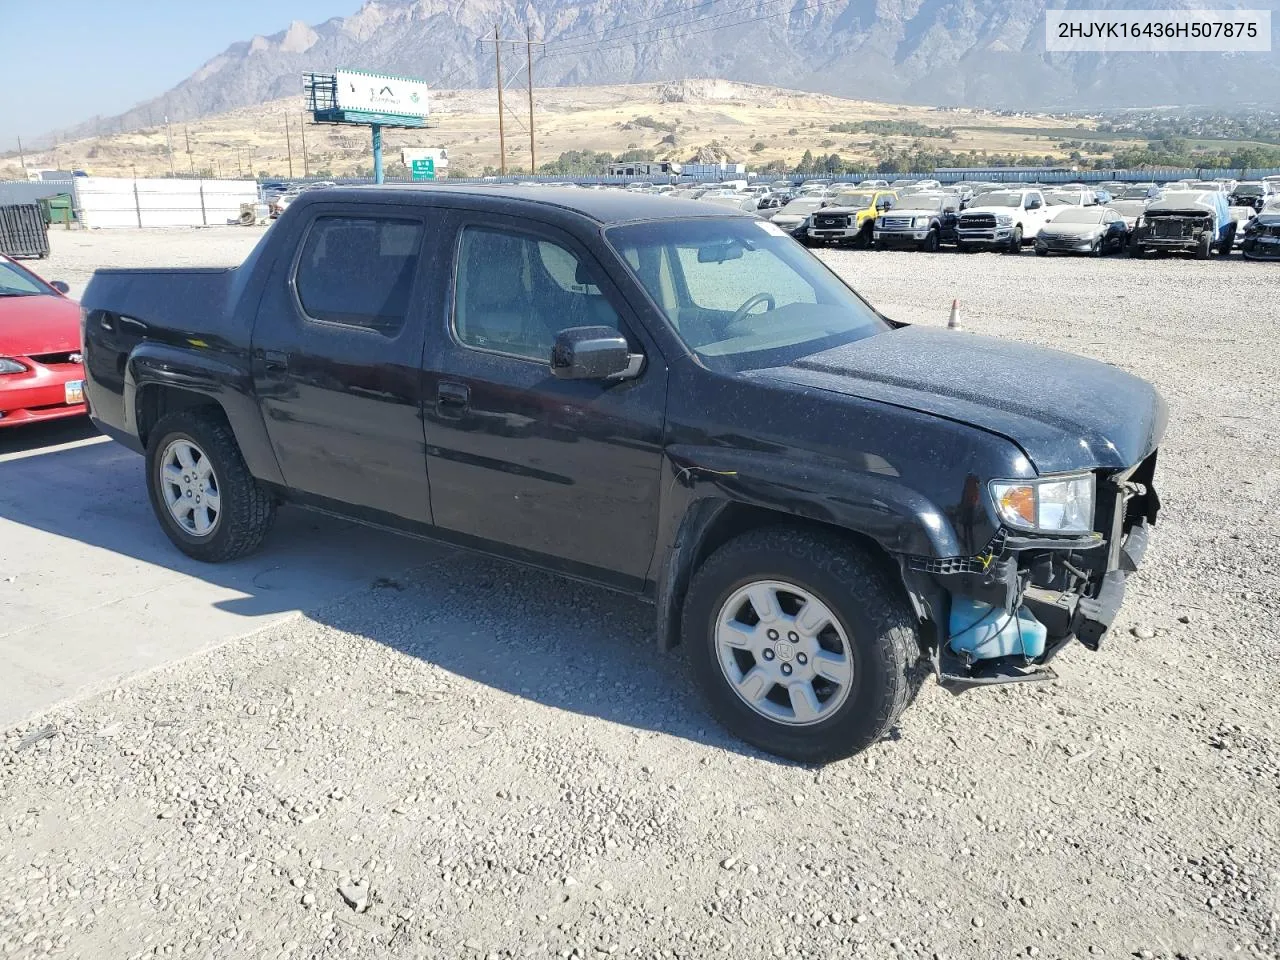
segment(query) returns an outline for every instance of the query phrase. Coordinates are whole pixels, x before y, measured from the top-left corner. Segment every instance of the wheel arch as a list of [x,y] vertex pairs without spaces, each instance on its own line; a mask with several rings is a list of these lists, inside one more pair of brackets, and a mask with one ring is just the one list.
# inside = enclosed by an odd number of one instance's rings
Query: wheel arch
[[784,526],[833,534],[863,550],[885,574],[889,581],[900,588],[903,596],[919,614],[922,610],[908,585],[901,563],[883,544],[868,534],[838,523],[731,499],[704,497],[691,504],[680,526],[679,533],[656,586],[656,614],[659,649],[668,650],[679,644],[681,611],[694,573],[715,550],[737,536],[766,527]]
[[144,449],[148,442],[148,433],[163,416],[176,411],[199,408],[217,409],[230,427],[252,476],[263,481],[282,485],[283,478],[270,442],[255,391],[252,375],[238,356],[204,347],[184,348],[145,340],[130,354],[125,367],[125,421]]
[[170,384],[145,381],[137,387],[135,395],[135,420],[138,439],[144,447],[148,446],[151,431],[161,419],[169,414],[185,410],[200,409],[214,411],[225,420],[226,413],[223,407],[214,397],[198,391]]

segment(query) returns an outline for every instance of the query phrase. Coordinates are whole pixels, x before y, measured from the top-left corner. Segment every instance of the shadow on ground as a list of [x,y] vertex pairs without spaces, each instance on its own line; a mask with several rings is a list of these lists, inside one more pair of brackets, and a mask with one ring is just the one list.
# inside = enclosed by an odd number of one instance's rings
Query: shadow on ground
[[[200,586],[171,576],[174,572],[217,588],[159,615],[173,622],[159,623],[160,630],[180,630],[188,618],[211,617],[216,610],[249,618],[300,609],[318,623],[363,636],[486,685],[548,706],[761,756],[721,731],[705,711],[688,678],[683,656],[657,650],[653,606],[632,597],[490,558],[390,534],[292,508],[283,509],[263,551],[237,562],[217,565],[201,564],[178,552],[161,533],[146,497],[141,458],[114,443],[40,449],[32,442],[33,455],[1,464],[0,518],[22,526],[27,539],[43,544],[53,541],[64,554],[101,556],[104,564],[144,570],[171,583]],[[48,434],[46,444],[65,444],[77,431],[70,426]],[[233,636],[259,625],[247,619],[239,630],[232,623],[222,635]],[[32,530],[52,536],[31,538]],[[32,631],[45,629],[33,620]]]

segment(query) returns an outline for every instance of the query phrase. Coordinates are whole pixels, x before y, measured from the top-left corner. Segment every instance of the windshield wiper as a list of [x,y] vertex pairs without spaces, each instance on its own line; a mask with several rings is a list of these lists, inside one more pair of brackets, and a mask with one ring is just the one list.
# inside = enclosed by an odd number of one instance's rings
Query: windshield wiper
[[18,297],[35,296],[39,294],[33,292],[11,291],[0,290],[0,297]]

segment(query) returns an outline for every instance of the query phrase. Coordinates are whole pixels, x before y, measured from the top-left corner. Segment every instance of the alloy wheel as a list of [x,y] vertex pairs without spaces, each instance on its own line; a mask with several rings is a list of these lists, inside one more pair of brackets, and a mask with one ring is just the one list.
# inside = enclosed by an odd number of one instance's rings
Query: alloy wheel
[[734,591],[723,604],[716,619],[714,639],[718,663],[731,688],[750,709],[776,722],[798,727],[823,721],[839,710],[849,697],[855,675],[852,648],[843,626],[830,608],[809,591],[791,583],[771,580],[752,582]]
[[198,446],[186,439],[176,439],[166,447],[160,459],[160,486],[166,506],[173,520],[187,535],[204,538],[211,535],[217,526],[221,511],[218,480],[210,460]]

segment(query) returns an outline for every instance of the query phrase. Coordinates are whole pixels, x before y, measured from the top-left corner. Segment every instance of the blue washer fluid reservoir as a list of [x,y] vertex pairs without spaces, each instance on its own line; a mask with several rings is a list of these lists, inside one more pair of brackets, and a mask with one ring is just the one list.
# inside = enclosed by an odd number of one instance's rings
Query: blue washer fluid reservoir
[[1003,608],[962,597],[952,597],[948,645],[957,653],[975,659],[989,659],[1021,654],[1032,659],[1044,653],[1047,630],[1026,607],[1019,608],[1015,616],[1006,613]]

